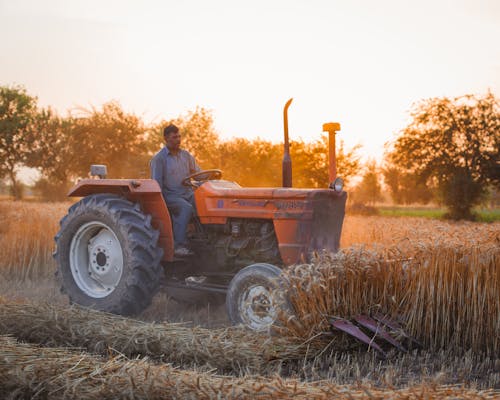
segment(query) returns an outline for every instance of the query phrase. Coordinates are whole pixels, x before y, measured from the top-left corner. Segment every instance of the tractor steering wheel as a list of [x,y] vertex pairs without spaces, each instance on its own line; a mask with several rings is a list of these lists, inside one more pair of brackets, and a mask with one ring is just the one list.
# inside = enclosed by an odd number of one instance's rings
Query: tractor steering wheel
[[182,184],[185,186],[189,186],[194,188],[198,188],[203,183],[209,180],[215,180],[220,179],[222,175],[222,171],[218,169],[211,169],[207,170],[203,170],[192,174],[183,179]]

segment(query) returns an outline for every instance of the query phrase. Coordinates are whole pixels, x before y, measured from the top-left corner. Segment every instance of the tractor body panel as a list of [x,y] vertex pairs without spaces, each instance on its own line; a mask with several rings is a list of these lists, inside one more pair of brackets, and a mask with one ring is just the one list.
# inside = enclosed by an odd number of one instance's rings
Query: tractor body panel
[[339,193],[329,189],[258,188],[243,188],[233,182],[225,181],[207,181],[195,191],[195,197],[198,215],[202,224],[224,224],[231,218],[272,219],[282,260],[285,265],[289,265],[299,262],[307,262],[309,253],[315,250],[325,249],[334,252],[338,251],[347,195],[344,191]]
[[133,202],[140,203],[145,214],[151,215],[153,227],[159,230],[160,234],[158,243],[163,250],[163,261],[172,261],[174,256],[174,245],[171,220],[169,212],[159,186],[155,180],[147,179],[139,179],[135,180],[125,179],[82,179],[69,191],[68,196],[73,197],[83,197],[94,194],[105,193],[117,194]]

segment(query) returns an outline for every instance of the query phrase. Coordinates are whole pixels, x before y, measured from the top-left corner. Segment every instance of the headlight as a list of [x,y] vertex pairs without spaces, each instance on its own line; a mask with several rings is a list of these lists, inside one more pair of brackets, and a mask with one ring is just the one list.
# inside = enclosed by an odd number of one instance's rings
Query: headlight
[[329,188],[334,190],[336,192],[340,192],[343,190],[344,182],[342,178],[337,177],[334,181],[330,183]]
[[92,164],[90,168],[90,175],[99,177],[101,179],[105,179],[107,175],[107,169],[106,165],[100,165]]

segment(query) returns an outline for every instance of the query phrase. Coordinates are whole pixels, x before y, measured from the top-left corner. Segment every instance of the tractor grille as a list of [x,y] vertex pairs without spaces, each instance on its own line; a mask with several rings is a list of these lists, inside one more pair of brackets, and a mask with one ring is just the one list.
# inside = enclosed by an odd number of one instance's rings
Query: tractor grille
[[309,247],[309,253],[313,251],[321,251],[325,250],[329,252],[337,252],[339,248],[342,228],[345,211],[345,205],[347,197],[347,192],[338,193],[333,191],[327,191],[315,192],[312,196],[313,218],[312,222],[311,237]]

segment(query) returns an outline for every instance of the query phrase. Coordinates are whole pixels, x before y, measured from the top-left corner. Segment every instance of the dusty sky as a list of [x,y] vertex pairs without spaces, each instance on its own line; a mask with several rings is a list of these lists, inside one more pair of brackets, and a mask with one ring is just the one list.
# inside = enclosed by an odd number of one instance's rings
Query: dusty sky
[[0,0],[0,85],[23,84],[30,94],[38,96],[40,106],[52,105],[61,113],[76,106],[98,106],[112,99],[118,100],[126,110],[140,115],[148,122],[175,117],[199,105],[212,110],[217,130],[222,137],[258,137],[281,142],[283,133],[282,109],[288,97],[295,97],[289,112],[291,138],[319,139],[323,122],[338,121],[343,125],[340,135],[349,147],[361,142],[364,156],[382,157],[384,143],[406,124],[408,108],[421,98],[491,92],[500,95],[500,0],[365,0],[275,0],[209,0],[160,1],[146,0]]

